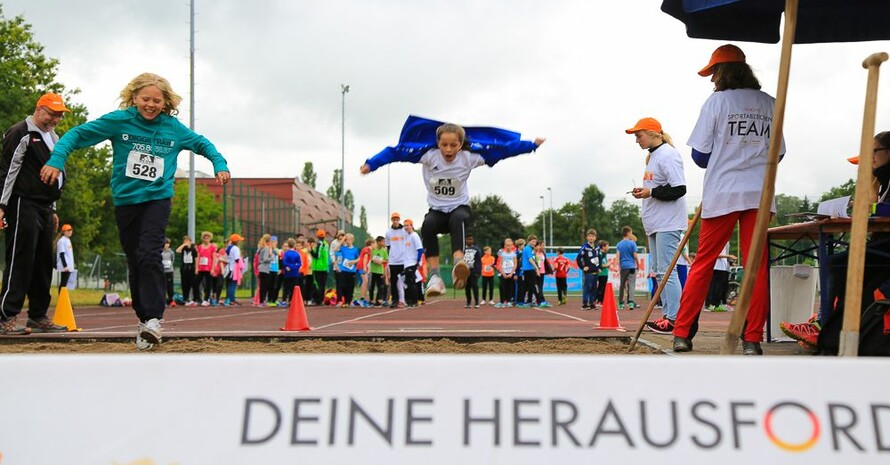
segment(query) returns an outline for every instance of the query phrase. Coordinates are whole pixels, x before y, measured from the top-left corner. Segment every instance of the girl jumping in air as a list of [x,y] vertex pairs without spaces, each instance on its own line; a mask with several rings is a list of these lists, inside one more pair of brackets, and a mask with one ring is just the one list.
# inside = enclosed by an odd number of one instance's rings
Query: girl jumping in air
[[396,147],[389,147],[367,160],[361,168],[361,174],[367,174],[389,163],[396,162],[422,163],[423,167],[422,173],[428,192],[429,210],[424,219],[421,230],[422,240],[430,272],[430,279],[426,292],[427,297],[442,295],[446,289],[439,273],[439,251],[437,234],[450,233],[452,254],[455,265],[451,273],[456,290],[463,288],[470,271],[463,259],[463,238],[468,234],[471,220],[470,198],[467,181],[472,170],[483,165],[493,166],[501,160],[536,150],[546,139],[538,138],[533,141],[522,141],[518,133],[496,128],[464,128],[455,124],[447,124],[410,115],[402,130],[399,143]]

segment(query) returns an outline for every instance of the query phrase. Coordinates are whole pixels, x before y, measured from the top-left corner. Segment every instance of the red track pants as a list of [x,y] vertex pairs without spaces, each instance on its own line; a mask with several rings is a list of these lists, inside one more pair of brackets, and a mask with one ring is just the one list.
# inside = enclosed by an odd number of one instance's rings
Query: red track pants
[[[757,215],[757,209],[729,213],[716,218],[702,219],[698,251],[693,265],[690,270],[681,300],[680,307],[673,335],[688,339],[691,328],[698,318],[704,305],[712,277],[715,263],[725,245],[730,239],[736,223],[740,223],[740,236],[742,255],[747,262]],[[749,342],[761,342],[769,306],[767,278],[768,268],[768,251],[766,243],[762,252],[760,265],[756,272],[755,285],[747,316],[743,339]],[[745,262],[745,273],[755,272]]]

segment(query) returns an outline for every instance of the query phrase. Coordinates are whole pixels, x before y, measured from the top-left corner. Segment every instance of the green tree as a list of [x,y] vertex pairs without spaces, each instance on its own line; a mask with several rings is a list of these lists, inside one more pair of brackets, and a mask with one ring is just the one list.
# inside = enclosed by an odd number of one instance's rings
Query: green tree
[[313,163],[308,161],[304,165],[301,175],[301,180],[304,184],[308,185],[314,189],[316,188],[317,175],[314,170]]
[[333,175],[332,182],[331,186],[327,189],[326,194],[328,198],[333,200],[337,202],[340,202],[342,191],[342,179],[340,175],[341,170],[335,168]]
[[361,206],[360,211],[360,228],[365,231],[368,231],[368,225],[367,214],[365,206]]
[[583,190],[580,205],[581,205],[582,217],[580,229],[587,229],[601,223],[606,213],[606,209],[603,203],[605,198],[604,194],[595,184],[591,184]]
[[851,179],[839,186],[833,187],[826,192],[820,197],[819,202],[841,197],[854,195],[855,191],[855,179]]
[[781,194],[777,194],[775,198],[777,209],[777,213],[773,222],[778,225],[783,225],[791,223],[799,222],[797,218],[791,215],[804,212],[805,200],[793,195]]
[[[216,234],[222,233],[220,227],[222,220],[222,204],[217,202],[213,195],[205,185],[197,184],[195,192],[195,217],[196,231],[210,231]],[[182,237],[188,233],[188,183],[185,179],[175,182],[170,219],[167,229],[167,236],[171,238],[173,247],[178,246]]]
[[[44,56],[44,47],[35,40],[30,24],[26,23],[23,15],[8,19],[4,17],[1,4],[0,6],[0,130],[4,131],[34,111],[35,104],[41,94],[48,92],[65,93],[65,87],[56,81],[58,60]],[[69,96],[75,92],[69,92]]]
[[638,239],[638,245],[645,245],[646,243],[639,205],[623,198],[613,202],[603,216],[601,221],[594,222],[593,226],[597,231],[598,240],[606,240],[613,246],[622,239],[621,231],[624,226],[630,226]]
[[475,243],[481,247],[489,246],[496,251],[501,245],[505,237],[516,238],[525,236],[525,228],[519,220],[519,215],[509,207],[500,196],[490,195],[483,198],[475,197],[471,199],[470,206],[473,212],[473,222],[470,229],[474,235]]
[[353,193],[347,188],[344,198],[344,203],[348,213],[348,221],[351,225],[353,222],[354,212],[355,206]]

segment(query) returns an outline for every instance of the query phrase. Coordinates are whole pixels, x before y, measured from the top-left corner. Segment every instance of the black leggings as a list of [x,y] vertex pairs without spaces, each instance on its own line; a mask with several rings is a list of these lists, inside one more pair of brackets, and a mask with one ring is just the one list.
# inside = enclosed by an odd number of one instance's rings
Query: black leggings
[[427,258],[440,256],[437,234],[451,234],[451,253],[464,250],[464,241],[466,234],[470,232],[470,224],[472,213],[470,207],[466,205],[461,205],[449,213],[445,213],[441,211],[430,209],[424,219],[421,231],[422,242]]
[[[370,302],[374,302],[377,300],[386,300],[385,278],[384,274],[372,273],[371,278],[369,289],[369,296]],[[377,299],[375,301],[375,290]]]
[[499,280],[500,288],[500,302],[505,303],[512,302],[514,295],[515,281],[512,276],[508,278],[501,276]]
[[478,305],[479,303],[479,293],[478,276],[471,272],[467,279],[466,283],[465,290],[467,305],[471,305],[471,294],[475,300],[475,304]]
[[482,276],[482,299],[484,300],[493,301],[494,289],[494,276]]

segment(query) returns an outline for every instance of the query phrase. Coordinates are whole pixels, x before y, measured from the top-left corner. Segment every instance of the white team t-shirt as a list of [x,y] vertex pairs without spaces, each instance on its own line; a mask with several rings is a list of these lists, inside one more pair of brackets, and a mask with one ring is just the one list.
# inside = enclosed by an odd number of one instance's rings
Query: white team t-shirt
[[[699,118],[687,143],[691,147],[702,153],[711,153],[704,179],[702,199],[702,218],[714,218],[733,212],[758,208],[762,191],[771,132],[771,124],[775,99],[762,91],[751,89],[736,89],[715,92],[708,98],[702,107]],[[785,153],[784,139],[778,154]],[[771,208],[776,213],[775,199]]]
[[[725,271],[729,271],[729,260],[726,258],[718,258],[715,263],[714,269],[716,270]],[[729,255],[730,243],[727,243],[723,249],[720,255]]]
[[385,236],[385,243],[389,248],[389,256],[388,265],[405,265],[407,253],[406,242],[408,238],[408,234],[404,227],[396,229],[390,227]]
[[74,270],[74,264],[73,249],[71,241],[69,237],[62,235],[58,240],[56,246],[57,251],[56,254],[56,268],[58,271],[62,271],[66,268],[63,264],[59,254],[64,254],[68,270]]
[[417,255],[417,251],[423,248],[422,241],[418,233],[416,231],[410,234],[406,233],[406,237],[404,241],[404,260],[403,264],[407,268],[418,264]]
[[[687,223],[687,205],[685,197],[670,201],[661,200],[651,197],[643,199],[641,213],[643,226],[647,235],[669,231],[682,231],[686,229]],[[651,189],[668,184],[673,187],[686,185],[683,162],[679,152],[673,147],[665,143],[650,154],[649,162],[645,169],[643,179],[643,187]]]
[[420,161],[423,165],[423,178],[428,191],[428,202],[431,208],[445,213],[449,213],[461,205],[468,205],[470,200],[467,183],[470,174],[472,170],[485,164],[484,158],[476,153],[465,151],[460,151],[451,163],[446,162],[438,147],[428,151],[421,157]]

